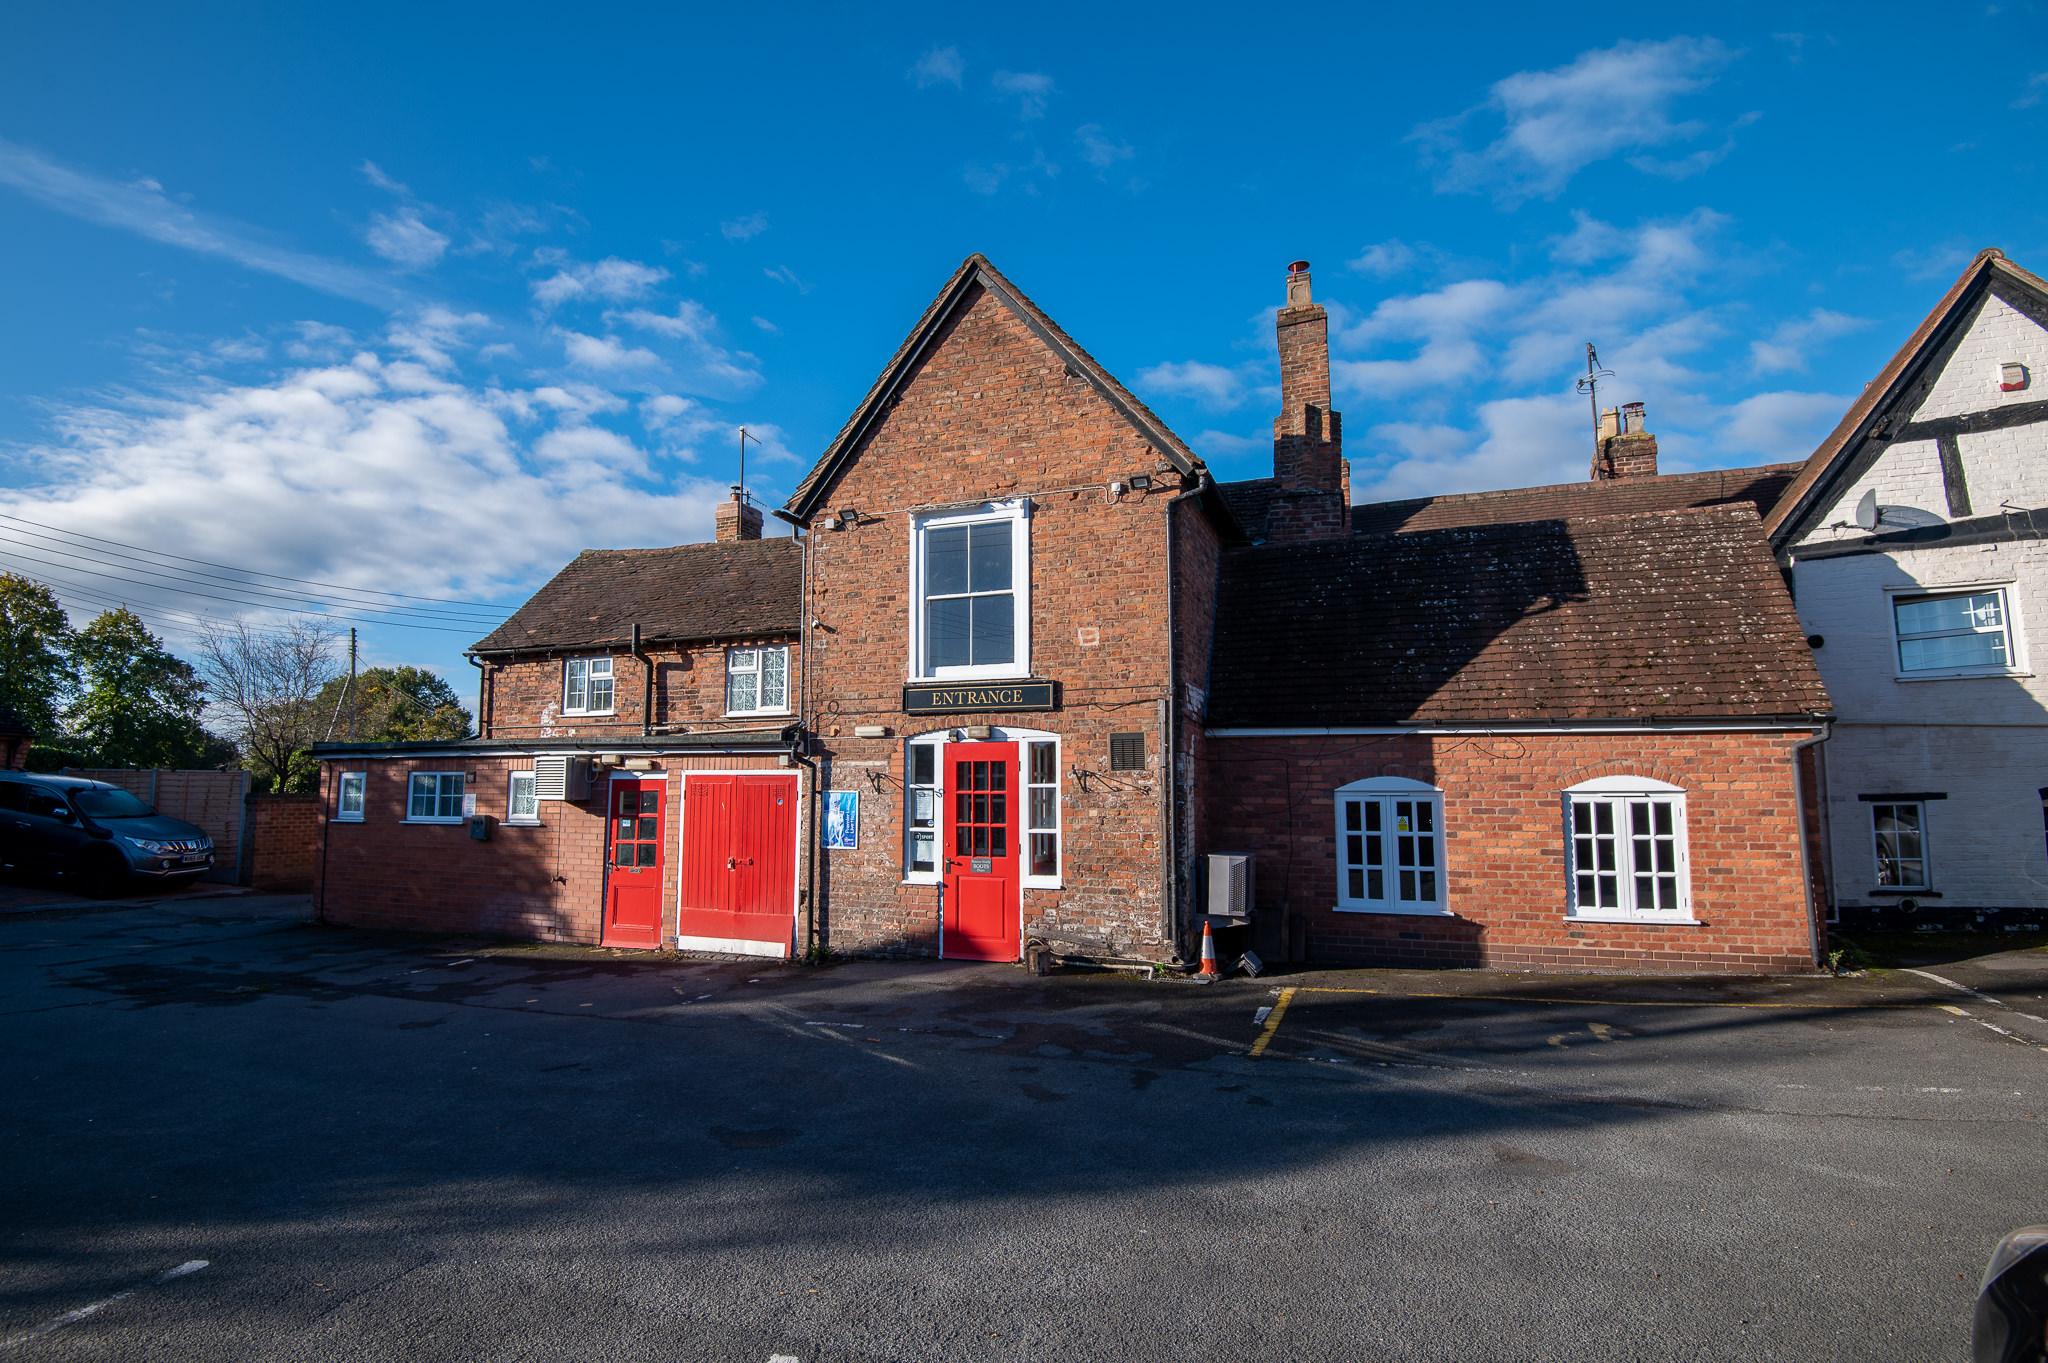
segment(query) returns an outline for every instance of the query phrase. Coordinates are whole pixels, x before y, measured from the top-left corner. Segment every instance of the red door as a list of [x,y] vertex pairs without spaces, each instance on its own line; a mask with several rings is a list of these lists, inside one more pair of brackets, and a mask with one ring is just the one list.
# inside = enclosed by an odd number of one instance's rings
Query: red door
[[1022,952],[1017,848],[1016,745],[1011,743],[960,743],[945,747],[946,861],[942,955],[947,958],[1015,962]]
[[602,944],[609,947],[659,948],[661,937],[664,870],[665,780],[614,780],[610,790],[610,850]]
[[795,775],[691,774],[685,781],[683,856],[677,930],[680,947],[786,958],[793,939],[797,786]]

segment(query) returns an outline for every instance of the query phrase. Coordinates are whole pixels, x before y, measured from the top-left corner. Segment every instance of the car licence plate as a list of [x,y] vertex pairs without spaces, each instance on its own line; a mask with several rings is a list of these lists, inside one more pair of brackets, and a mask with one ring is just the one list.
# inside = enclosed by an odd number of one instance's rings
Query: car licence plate
[[191,864],[207,861],[211,855],[207,853],[193,853],[185,854],[181,859],[182,863]]

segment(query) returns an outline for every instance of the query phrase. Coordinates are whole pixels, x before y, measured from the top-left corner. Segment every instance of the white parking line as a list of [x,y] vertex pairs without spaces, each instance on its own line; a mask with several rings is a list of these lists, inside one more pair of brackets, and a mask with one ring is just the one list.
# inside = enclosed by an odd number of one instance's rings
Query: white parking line
[[62,1328],[85,1321],[108,1307],[134,1295],[141,1288],[165,1283],[199,1272],[209,1266],[209,1261],[196,1259],[187,1261],[156,1276],[146,1282],[73,1310],[24,1332],[0,1341],[0,1350],[10,1350],[40,1338]]
[[1926,979],[1986,1003],[2016,1014],[2031,1021],[2048,1024],[2048,1019],[2016,1008],[2000,999],[1930,971],[1914,968],[1906,968],[1904,972]]

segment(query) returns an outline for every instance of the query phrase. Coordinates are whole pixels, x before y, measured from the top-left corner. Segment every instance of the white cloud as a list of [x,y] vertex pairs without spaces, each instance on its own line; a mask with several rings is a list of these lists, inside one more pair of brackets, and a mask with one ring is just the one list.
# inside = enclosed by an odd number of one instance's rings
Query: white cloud
[[722,235],[729,241],[741,242],[750,240],[768,230],[769,222],[764,212],[756,211],[734,219],[722,221],[720,227]]
[[[1677,119],[1674,108],[1682,98],[1703,89],[1734,54],[1715,38],[1678,37],[1658,42],[1625,41],[1583,54],[1559,68],[1515,73],[1493,84],[1485,104],[1458,116],[1419,126],[1411,136],[1437,170],[1438,189],[1453,192],[1491,191],[1507,203],[1557,194],[1582,168],[1613,156],[1691,141],[1708,131],[1701,122]],[[1468,145],[1467,125],[1498,123],[1491,140],[1476,148]]]
[[2011,107],[2016,110],[2031,108],[2040,104],[2044,97],[2048,97],[2048,70],[2031,75],[2024,86],[2021,94],[2011,101]]
[[808,294],[812,287],[796,275],[794,271],[785,264],[770,268],[764,268],[763,273],[766,278],[786,285],[795,289],[801,294]]
[[949,84],[956,88],[962,87],[966,63],[956,46],[945,46],[928,49],[910,69],[909,77],[920,89],[939,84]]
[[1214,429],[1206,429],[1197,434],[1188,444],[1207,459],[1219,456],[1231,458],[1257,453],[1270,453],[1273,445],[1270,435],[1248,435]]
[[1138,386],[1146,392],[1192,399],[1208,409],[1227,409],[1241,405],[1248,396],[1246,375],[1242,369],[1198,361],[1174,361],[1160,363],[1141,370],[1137,376]]
[[1517,290],[1499,280],[1468,278],[1422,294],[1384,298],[1362,319],[1340,330],[1343,342],[1357,346],[1374,340],[1462,335],[1480,327],[1497,325],[1516,301]]
[[630,347],[613,336],[598,337],[570,330],[557,330],[568,359],[573,365],[599,372],[607,372],[660,367],[661,359],[650,350],[640,347]]
[[426,269],[438,263],[448,247],[449,238],[423,221],[417,210],[407,205],[393,213],[374,214],[366,234],[367,243],[380,256],[403,269],[412,270]]
[[676,382],[708,396],[739,396],[755,389],[763,379],[754,356],[721,343],[718,318],[700,303],[685,299],[670,314],[641,309],[606,314],[606,322],[648,332],[674,343],[679,354]]
[[1084,124],[1076,130],[1075,135],[1083,160],[1098,170],[1106,171],[1120,162],[1132,159],[1136,155],[1134,147],[1113,137],[1097,123]]
[[1034,120],[1043,116],[1049,99],[1054,90],[1054,81],[1049,75],[1037,72],[997,71],[992,78],[992,86],[998,94],[1012,100],[1018,117],[1025,120]]
[[1416,250],[1398,238],[1369,245],[1348,263],[1352,270],[1375,277],[1384,277],[1402,273],[1413,267],[1418,258]]
[[1485,380],[1485,356],[1479,346],[1468,339],[1440,336],[1425,342],[1417,353],[1408,358],[1359,360],[1335,358],[1332,362],[1332,384],[1337,396],[1371,398],[1401,394],[1420,389],[1473,383]]
[[1868,320],[1817,307],[1804,317],[1781,322],[1768,337],[1752,341],[1750,349],[1752,371],[1757,374],[1804,371],[1813,351],[1829,341],[1851,333],[1867,325]]
[[366,181],[376,188],[401,197],[409,196],[411,192],[407,185],[391,177],[374,161],[365,158],[359,168]]
[[251,229],[224,219],[207,217],[170,200],[155,179],[120,182],[63,166],[15,143],[0,138],[0,186],[9,187],[56,211],[189,251],[223,259],[339,297],[386,308],[403,306],[407,295],[376,272],[270,243]]
[[551,252],[537,254],[537,259],[557,266],[554,274],[532,282],[530,286],[534,298],[543,308],[552,308],[568,302],[590,300],[624,301],[642,296],[670,276],[667,269],[617,257],[609,257],[593,263],[568,261]]
[[770,335],[780,334],[781,328],[771,320],[758,314],[751,317],[752,324],[758,329]]
[[1728,414],[1721,432],[1727,453],[1746,455],[1768,461],[1787,461],[1807,458],[1844,414],[1854,399],[1848,396],[1807,392],[1778,391],[1757,394],[1737,402]]
[[534,454],[543,462],[577,468],[599,465],[624,472],[643,473],[648,469],[648,458],[629,440],[615,432],[596,426],[569,426],[547,431],[534,442]]
[[447,369],[455,364],[455,352],[467,345],[466,332],[490,326],[490,319],[482,313],[459,314],[445,307],[431,306],[391,323],[387,333],[390,343],[420,363],[434,369]]
[[[1500,398],[1479,405],[1476,431],[1423,423],[1392,423],[1371,428],[1362,441],[1349,441],[1356,495],[1359,501],[1389,500],[1582,480],[1587,475],[1591,450],[1587,413],[1582,401],[1561,395]],[[1375,459],[1367,453],[1375,447],[1392,447],[1392,456]]]

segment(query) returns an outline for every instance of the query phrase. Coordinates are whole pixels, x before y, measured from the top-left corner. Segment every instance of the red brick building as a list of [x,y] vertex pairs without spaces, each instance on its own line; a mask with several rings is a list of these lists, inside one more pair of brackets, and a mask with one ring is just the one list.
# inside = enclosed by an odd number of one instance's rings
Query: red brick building
[[[779,515],[796,536],[763,541],[751,506],[727,507],[716,544],[583,555],[479,648],[482,736],[441,751],[326,749],[325,909],[336,920],[649,945],[1018,959],[1036,942],[1067,956],[1160,959],[1192,952],[1215,853],[1248,856],[1253,933],[1265,952],[1312,960],[1752,970],[1811,966],[1821,948],[1805,868],[1798,751],[1824,731],[1828,704],[1756,518],[1785,469],[1660,477],[1639,412],[1615,413],[1587,484],[1354,508],[1330,383],[1326,317],[1298,264],[1277,319],[1283,390],[1272,477],[1219,486],[1199,456],[981,256],[956,270]],[[459,874],[419,877],[426,858]]]

